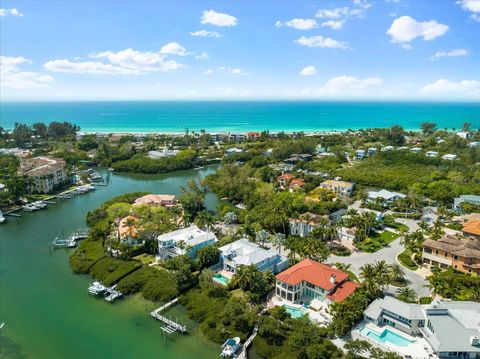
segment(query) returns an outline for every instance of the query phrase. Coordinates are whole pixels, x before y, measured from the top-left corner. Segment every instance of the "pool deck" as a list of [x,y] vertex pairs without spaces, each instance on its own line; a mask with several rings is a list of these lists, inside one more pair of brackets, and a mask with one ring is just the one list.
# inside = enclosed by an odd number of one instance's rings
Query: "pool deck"
[[[380,327],[372,323],[361,322],[352,332],[352,338],[366,340],[374,346],[379,348],[385,351],[394,352],[403,356],[407,356],[408,355],[416,359],[439,359],[434,353],[428,342],[424,338],[418,337],[414,337],[390,326],[386,326]],[[361,334],[361,330],[365,327],[377,333],[382,333],[382,331],[386,329],[403,337],[413,342],[407,346],[398,346],[390,342],[380,343],[372,339]]]
[[298,304],[294,304],[281,298],[277,296],[274,296],[268,301],[267,306],[268,308],[272,308],[276,306],[288,306],[293,308],[302,309],[308,316],[311,321],[317,324],[322,325],[327,325],[330,323],[331,319],[330,315],[326,311],[328,307],[327,304],[318,311],[308,308],[306,308],[302,305]]

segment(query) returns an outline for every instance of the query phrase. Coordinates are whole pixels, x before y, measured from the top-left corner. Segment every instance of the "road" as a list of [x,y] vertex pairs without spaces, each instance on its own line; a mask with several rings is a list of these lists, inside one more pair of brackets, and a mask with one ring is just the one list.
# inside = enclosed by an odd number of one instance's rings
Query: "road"
[[[358,277],[360,273],[360,269],[363,265],[377,261],[385,260],[389,264],[398,263],[396,260],[396,256],[404,250],[403,245],[400,244],[401,239],[399,238],[389,244],[389,245],[374,253],[357,252],[348,257],[343,257],[332,255],[328,258],[327,263],[333,263],[338,262],[352,265],[351,269]],[[403,267],[407,281],[409,286],[416,291],[419,297],[430,295],[429,289],[425,287],[426,281],[423,277],[418,274]],[[417,223],[414,220],[397,218],[396,221],[404,224],[409,227],[409,232],[415,231],[419,228]]]

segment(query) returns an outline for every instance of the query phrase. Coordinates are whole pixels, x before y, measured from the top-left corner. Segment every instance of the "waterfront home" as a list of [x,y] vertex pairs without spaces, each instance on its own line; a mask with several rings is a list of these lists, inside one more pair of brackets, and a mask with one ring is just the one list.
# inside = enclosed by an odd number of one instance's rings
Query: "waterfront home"
[[122,218],[119,222],[117,232],[117,237],[122,244],[135,245],[141,244],[139,231],[137,227],[138,227],[139,218],[131,215]]
[[480,196],[474,195],[460,195],[459,197],[455,198],[454,197],[453,210],[457,210],[461,209],[462,204],[471,204],[476,206],[480,206]]
[[365,150],[364,150],[358,149],[360,150],[356,150],[355,153],[354,159],[356,160],[360,160],[364,158],[365,156]]
[[323,182],[322,182],[319,187],[323,188],[328,189],[337,194],[337,195],[344,196],[348,197],[352,195],[354,184],[350,182],[335,180],[327,180]]
[[418,147],[414,147],[410,149],[410,152],[418,154],[419,153],[423,150],[422,149]]
[[279,185],[279,187],[283,189],[287,187],[287,186],[295,177],[295,176],[289,173],[282,173],[277,179],[277,181]]
[[305,237],[312,231],[323,223],[329,223],[328,216],[323,215],[319,215],[312,213],[308,212],[301,215],[297,218],[290,218],[289,223],[290,234],[293,235],[299,236],[303,238]]
[[460,131],[456,132],[456,135],[464,139],[468,139],[470,137],[470,133],[465,131]]
[[426,153],[426,157],[428,157],[433,158],[438,157],[438,152],[434,151],[427,151]]
[[176,196],[174,195],[162,194],[150,194],[143,196],[136,199],[133,205],[145,205],[162,206],[166,207],[176,205],[177,203]]
[[56,189],[65,185],[68,180],[66,169],[66,163],[63,159],[44,156],[37,157],[21,160],[18,174],[22,176],[27,176],[31,181],[29,188],[29,193],[49,193]]
[[467,237],[476,239],[480,239],[480,221],[476,220],[471,220],[465,223],[464,223],[462,231],[463,235]]
[[[480,358],[480,303],[465,301],[448,301],[434,300],[431,304],[423,305],[406,303],[394,298],[387,296],[382,299],[375,299],[364,312],[364,319],[367,325],[361,332],[368,339],[379,342],[383,347],[387,346],[389,350],[394,350],[411,357],[416,357],[417,347],[415,342],[422,342],[430,353],[429,357],[437,357],[441,359],[460,358]],[[372,323],[380,336],[372,336],[369,327]],[[395,331],[408,334],[405,338]],[[387,335],[382,335],[385,331]]]
[[210,133],[211,141],[214,142],[220,142],[224,141],[227,136],[226,134],[220,133]]
[[186,254],[192,257],[196,256],[198,250],[207,246],[213,245],[217,240],[216,235],[212,232],[201,230],[195,225],[191,225],[191,226],[160,235],[157,238],[159,249],[159,255],[160,259],[166,259]]
[[289,187],[289,191],[292,192],[303,187],[305,184],[304,180],[301,178],[295,178],[290,181]]
[[245,238],[241,239],[219,248],[220,254],[220,265],[222,269],[228,272],[236,273],[239,267],[244,266],[254,265],[261,271],[271,270],[273,273],[277,273],[288,267],[288,260],[286,257],[282,256],[274,249],[264,249]]
[[341,302],[355,291],[361,284],[349,280],[349,276],[347,272],[340,271],[330,266],[315,261],[310,259],[305,259],[280,273],[276,275],[276,282],[275,295],[290,303],[295,304],[301,302],[309,302],[315,299],[318,301],[328,304],[332,302]]
[[457,155],[453,154],[446,154],[442,156],[442,159],[447,160],[455,160],[457,159]]
[[400,199],[402,199],[406,197],[406,195],[398,192],[394,192],[386,190],[387,189],[383,189],[379,191],[368,191],[367,194],[367,200],[372,201],[374,201],[378,199],[381,199],[387,203],[391,203]]
[[260,138],[261,137],[261,133],[259,132],[247,132],[247,136],[249,140],[256,140]]
[[244,141],[248,138],[247,137],[245,134],[241,133],[230,133],[228,139],[229,137],[229,141],[234,142],[239,142]]
[[480,240],[473,238],[459,238],[452,236],[445,236],[437,241],[428,239],[423,243],[422,260],[422,264],[432,267],[451,268],[466,273],[475,273],[480,274]]
[[169,150],[167,146],[165,145],[162,151],[157,151],[153,150],[148,152],[148,157],[153,159],[157,159],[169,157],[173,157],[179,154],[179,150]]

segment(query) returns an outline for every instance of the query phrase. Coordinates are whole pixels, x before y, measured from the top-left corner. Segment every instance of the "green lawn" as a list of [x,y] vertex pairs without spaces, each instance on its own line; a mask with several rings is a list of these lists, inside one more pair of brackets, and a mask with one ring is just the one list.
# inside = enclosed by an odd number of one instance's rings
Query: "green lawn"
[[390,223],[386,224],[387,227],[395,229],[400,231],[401,230],[408,231],[409,228],[406,225],[399,222],[393,222],[395,223]]
[[370,236],[356,246],[362,251],[372,253],[377,251],[384,247],[399,237],[396,233],[386,230],[380,233],[373,231],[370,234]]
[[402,265],[411,270],[415,270],[418,269],[418,265],[412,260],[412,252],[408,249],[406,249],[398,255],[398,259]]

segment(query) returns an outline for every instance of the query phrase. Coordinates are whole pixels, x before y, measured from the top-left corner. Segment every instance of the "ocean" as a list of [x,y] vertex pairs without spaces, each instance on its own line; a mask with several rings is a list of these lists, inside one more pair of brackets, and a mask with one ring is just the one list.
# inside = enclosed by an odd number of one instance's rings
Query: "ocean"
[[239,132],[268,130],[273,131],[313,131],[389,127],[396,124],[410,130],[419,129],[421,122],[435,122],[439,128],[458,129],[466,122],[470,122],[476,127],[480,126],[480,103],[394,102],[329,102],[253,101],[127,101],[123,102],[82,102],[28,103],[12,102],[0,104],[0,126],[6,129],[12,129],[15,122],[31,124],[35,122],[68,121],[79,125],[82,131],[91,132],[171,132],[198,131],[202,129],[208,132],[224,131]]

